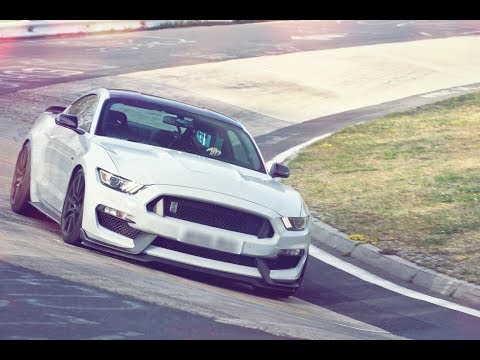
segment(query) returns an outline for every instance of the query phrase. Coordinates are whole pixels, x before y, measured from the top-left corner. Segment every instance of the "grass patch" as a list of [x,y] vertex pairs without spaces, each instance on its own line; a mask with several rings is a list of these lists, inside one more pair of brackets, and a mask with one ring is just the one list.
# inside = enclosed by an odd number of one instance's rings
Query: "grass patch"
[[378,240],[376,239],[369,238],[368,236],[361,234],[350,234],[349,236],[348,234],[348,239],[355,241],[366,244],[378,245]]
[[[402,113],[395,113],[371,122],[347,128],[304,149],[296,158],[289,162],[292,176],[284,181],[302,193],[313,215],[349,234],[361,234],[362,239],[376,239],[380,248],[389,249],[420,264],[433,266],[437,270],[474,282],[480,283],[472,274],[480,274],[480,165],[480,93],[470,93]],[[443,266],[441,261],[430,263],[432,254],[441,254],[446,258],[445,265],[461,261],[462,266]]]

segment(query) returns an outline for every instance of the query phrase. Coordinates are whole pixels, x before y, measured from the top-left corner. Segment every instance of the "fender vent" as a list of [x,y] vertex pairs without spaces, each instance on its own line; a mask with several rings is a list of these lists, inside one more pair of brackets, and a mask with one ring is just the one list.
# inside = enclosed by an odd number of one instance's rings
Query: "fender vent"
[[100,225],[116,233],[131,239],[135,239],[143,233],[143,232],[130,226],[127,221],[118,218],[106,213],[97,210],[97,218]]

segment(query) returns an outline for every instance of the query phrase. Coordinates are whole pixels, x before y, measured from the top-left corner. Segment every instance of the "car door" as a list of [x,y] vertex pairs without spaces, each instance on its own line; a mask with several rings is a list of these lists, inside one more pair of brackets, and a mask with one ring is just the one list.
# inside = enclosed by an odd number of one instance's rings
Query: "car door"
[[61,214],[64,199],[71,173],[78,157],[82,156],[87,150],[88,134],[98,106],[99,100],[97,94],[89,94],[77,100],[65,110],[65,113],[77,116],[78,120],[78,128],[86,132],[84,134],[80,134],[70,129],[60,126],[56,126],[51,133],[46,148],[46,152],[50,157],[49,177],[51,189],[53,193],[49,198],[49,207]]

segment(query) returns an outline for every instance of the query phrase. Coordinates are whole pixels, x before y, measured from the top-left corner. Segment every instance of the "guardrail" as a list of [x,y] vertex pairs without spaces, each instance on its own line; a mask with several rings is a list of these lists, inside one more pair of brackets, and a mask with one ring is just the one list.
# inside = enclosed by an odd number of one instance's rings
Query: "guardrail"
[[0,39],[13,38],[26,38],[42,36],[50,36],[62,34],[78,34],[95,32],[136,30],[169,27],[204,25],[230,24],[242,21],[236,20],[22,20],[3,23],[0,23]]

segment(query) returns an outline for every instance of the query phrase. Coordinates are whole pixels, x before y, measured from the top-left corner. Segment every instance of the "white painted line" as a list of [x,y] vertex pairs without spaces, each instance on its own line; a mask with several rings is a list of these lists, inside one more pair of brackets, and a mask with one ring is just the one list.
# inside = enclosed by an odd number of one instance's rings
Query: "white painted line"
[[419,34],[430,37],[433,36],[431,34],[424,32],[419,32]]
[[108,296],[103,294],[97,295],[89,295],[69,294],[71,295],[65,294],[28,294],[12,293],[7,294],[10,296],[26,296],[45,297],[73,297],[77,298],[81,297],[96,298],[108,298]]
[[178,42],[179,43],[192,43],[197,41],[195,40],[188,40],[181,38],[166,37],[160,36],[151,36],[143,35],[139,35],[137,36],[132,36],[132,38],[149,38],[165,40],[174,40]]
[[90,325],[99,325],[100,323],[95,321],[91,321],[86,319],[80,318],[74,316],[66,315],[50,314],[46,314],[46,315],[66,321],[66,322],[71,324]]
[[104,307],[96,306],[98,307],[77,306],[45,304],[34,298],[26,299],[25,300],[28,304],[40,307],[55,308],[73,310],[71,309],[80,310],[101,310],[106,311],[119,310],[123,311],[124,310],[134,310],[142,308],[142,305],[136,303],[132,301],[124,300],[120,301],[125,305],[123,306],[115,307],[109,306],[111,307]]
[[140,333],[132,331],[129,331],[125,332],[120,332],[116,334],[111,334],[95,336],[87,339],[92,340],[120,340],[125,339],[125,337],[137,336],[141,336],[145,334],[141,333]]
[[384,279],[367,271],[338,258],[310,244],[310,249],[309,254],[321,261],[352,275],[362,280],[384,288],[388,290],[392,291],[401,295],[431,303],[443,307],[471,315],[480,318],[480,311],[457,304],[412,290],[406,288]]
[[331,40],[334,38],[341,38],[346,36],[348,34],[343,33],[341,34],[319,34],[313,35],[297,36],[295,35],[291,36],[292,41],[293,40],[324,40],[326,41]]
[[347,325],[345,324],[334,322],[332,323],[334,324],[357,330],[369,332],[382,333],[391,334],[390,332],[383,330],[373,330],[369,329],[361,328],[356,327]]
[[47,325],[59,325],[59,322],[54,322],[34,321],[16,321],[14,322],[0,322],[0,325],[7,326],[14,326],[33,325],[40,325],[44,326]]
[[432,92],[425,94],[419,96],[423,97],[428,98],[433,98],[443,96],[445,96],[457,93],[464,91],[470,91],[480,89],[479,85],[475,86],[461,86],[448,89]]
[[276,162],[280,163],[284,161],[302,149],[315,142],[325,138],[331,135],[333,133],[328,133],[314,138],[308,141],[293,147],[277,155],[271,160],[267,163],[271,163]]
[[373,23],[371,23],[367,21],[357,21],[357,24],[364,25],[385,25],[394,24],[394,22],[393,21],[389,21],[383,22],[376,20],[375,22],[375,19]]
[[399,27],[406,26],[406,25],[415,24],[415,21],[409,21],[411,22],[400,23],[395,26]]

